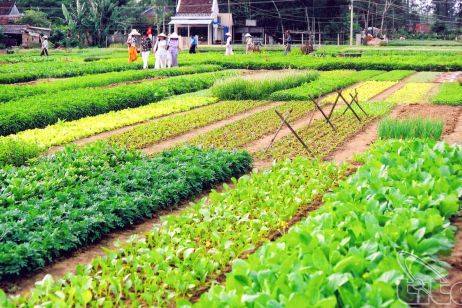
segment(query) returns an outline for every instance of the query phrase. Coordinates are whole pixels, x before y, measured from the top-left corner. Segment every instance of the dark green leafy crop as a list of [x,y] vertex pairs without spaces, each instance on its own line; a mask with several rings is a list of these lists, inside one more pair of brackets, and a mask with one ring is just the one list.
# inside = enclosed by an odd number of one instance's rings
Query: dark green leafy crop
[[72,149],[49,160],[41,161],[31,167],[12,168],[3,175],[3,182],[10,182],[9,186],[4,189],[2,203],[7,206],[0,210],[0,278],[16,275],[42,267],[64,253],[69,252],[94,242],[112,230],[119,229],[145,218],[151,217],[157,210],[173,207],[181,201],[196,195],[213,184],[225,181],[249,170],[251,163],[250,155],[245,152],[230,152],[214,150],[203,151],[196,148],[182,148],[163,153],[151,159],[145,158],[136,153],[102,145],[80,151]]

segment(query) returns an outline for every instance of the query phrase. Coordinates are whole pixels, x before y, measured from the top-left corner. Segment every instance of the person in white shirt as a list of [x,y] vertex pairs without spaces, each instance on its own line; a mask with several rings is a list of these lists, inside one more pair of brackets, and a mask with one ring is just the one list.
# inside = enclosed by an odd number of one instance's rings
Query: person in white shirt
[[164,68],[166,68],[167,64],[167,57],[168,53],[167,48],[167,39],[166,41],[167,36],[163,33],[158,34],[158,39],[154,47],[155,57],[156,58],[155,65],[155,69]]
[[48,38],[47,36],[43,36],[42,39],[42,45],[41,56],[49,56],[48,51]]
[[247,33],[245,36],[246,46],[246,54],[251,53],[253,52],[254,48],[254,44],[253,39],[251,34]]
[[232,40],[231,33],[227,32],[225,35],[227,36],[226,45],[226,49],[225,54],[226,56],[233,55]]

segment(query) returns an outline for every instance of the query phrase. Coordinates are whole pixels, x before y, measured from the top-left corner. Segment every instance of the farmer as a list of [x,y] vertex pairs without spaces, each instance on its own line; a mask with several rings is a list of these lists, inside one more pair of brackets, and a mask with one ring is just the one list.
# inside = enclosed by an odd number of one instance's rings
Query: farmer
[[140,35],[138,31],[135,29],[133,29],[130,33],[127,40],[128,51],[129,59],[129,63],[131,63],[137,60],[138,58],[137,50],[136,45],[136,40],[135,36],[139,36]]
[[253,39],[251,34],[247,33],[245,36],[246,48],[246,54],[253,52],[254,48],[254,44]]
[[233,55],[232,40],[230,31],[225,34],[227,36],[226,45],[225,56]]
[[171,34],[170,37],[168,44],[168,51],[171,57],[171,66],[168,67],[177,67],[178,65],[179,42],[179,36],[175,32]]
[[193,35],[191,38],[189,53],[191,54],[195,54],[196,52],[197,43],[197,39],[196,36]]
[[49,44],[48,43],[48,38],[47,36],[43,36],[42,41],[42,43],[41,56],[45,56],[44,55],[48,57],[49,56],[48,51]]
[[167,53],[168,55],[167,46],[167,39],[166,41],[167,36],[163,33],[158,34],[158,38],[154,47],[155,56],[156,60],[155,63],[155,67],[156,69],[165,68],[167,67]]
[[149,57],[152,47],[152,41],[148,35],[147,33],[144,33],[141,40],[141,49],[143,64],[143,69],[148,69],[148,65]]
[[286,33],[286,39],[285,44],[286,48],[285,49],[284,56],[285,56],[290,52],[291,52],[292,39],[291,34],[289,30],[287,30]]

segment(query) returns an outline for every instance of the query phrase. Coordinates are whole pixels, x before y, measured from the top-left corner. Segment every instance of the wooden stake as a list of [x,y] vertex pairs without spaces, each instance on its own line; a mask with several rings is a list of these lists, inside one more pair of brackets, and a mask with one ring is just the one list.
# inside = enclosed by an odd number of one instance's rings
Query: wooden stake
[[295,136],[297,139],[310,154],[312,154],[312,153],[304,142],[301,138],[290,125],[285,119],[282,114],[275,110],[276,113],[280,118],[286,125],[289,129]]
[[334,131],[336,131],[336,129],[322,109],[316,101],[317,100],[312,99],[311,100],[319,110],[322,114],[325,119],[326,119],[327,123],[331,126]]
[[291,114],[293,110],[292,108],[291,110],[289,110],[284,118],[281,122],[275,134],[267,148],[265,150],[265,154],[270,149],[278,135],[284,124],[287,120],[288,118]]

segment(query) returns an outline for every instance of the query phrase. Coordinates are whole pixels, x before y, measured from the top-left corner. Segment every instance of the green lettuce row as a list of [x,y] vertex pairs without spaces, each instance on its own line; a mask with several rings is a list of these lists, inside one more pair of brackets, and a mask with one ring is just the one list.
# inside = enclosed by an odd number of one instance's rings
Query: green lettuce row
[[71,60],[67,62],[66,61],[34,63],[20,63],[0,66],[0,84],[9,84],[21,82],[26,82],[44,78],[62,78],[79,76],[83,75],[98,74],[109,72],[116,72],[130,70],[138,70],[142,69],[142,63],[140,62],[129,64],[127,59],[110,59],[105,61],[89,62],[75,61]]
[[40,128],[56,123],[60,120],[75,120],[83,117],[101,114],[106,112],[145,105],[161,100],[168,96],[195,91],[210,87],[215,81],[226,76],[233,75],[237,72],[224,71],[220,72],[196,74],[189,76],[181,76],[133,84],[110,88],[93,88],[62,91],[53,95],[45,94],[25,98],[0,105],[0,135],[13,134],[27,129]]
[[371,71],[367,70],[358,72],[350,71],[334,71],[321,73],[320,78],[314,81],[295,88],[275,92],[271,94],[270,99],[277,101],[302,100],[306,100],[310,97],[317,97],[350,85],[360,81],[364,81],[382,73],[382,71]]
[[287,102],[282,105],[254,114],[248,117],[220,128],[211,131],[193,138],[185,143],[196,145],[202,147],[210,147],[226,149],[230,149],[241,148],[247,144],[275,131],[281,122],[275,111],[285,114],[290,110],[292,110],[291,116],[288,119],[288,121],[294,121],[306,116],[308,112],[313,111],[313,105],[305,101],[294,101]]
[[337,178],[345,173],[345,166],[339,167],[333,164],[299,158],[295,160],[283,162],[265,171],[242,177],[238,181],[234,181],[234,188],[225,185],[223,192],[212,192],[207,199],[202,200],[179,214],[165,217],[162,223],[144,237],[133,241],[115,251],[108,251],[105,257],[96,258],[90,266],[78,268],[76,274],[69,274],[62,280],[54,281],[49,275],[32,290],[29,296],[12,299],[16,306],[32,306],[42,303],[48,303],[55,307],[95,305],[119,306],[128,305],[163,306],[174,303],[175,298],[190,295],[213,281],[230,262],[244,252],[255,247],[266,237],[275,231],[286,227],[288,222],[298,210],[308,204],[334,184]]
[[449,105],[462,105],[462,83],[459,83],[456,82],[452,83],[445,83],[441,85],[439,91],[436,96],[435,95],[432,99],[433,104]]
[[176,136],[194,129],[205,126],[218,121],[223,120],[240,113],[268,104],[268,101],[223,101],[216,104],[204,107],[199,109],[186,112],[182,114],[170,116],[151,123],[144,124],[122,133],[111,136],[106,140],[110,143],[128,147],[129,148],[142,148]]
[[[326,195],[323,207],[295,226],[284,236],[275,242],[266,243],[246,260],[236,260],[231,273],[227,275],[225,286],[217,285],[201,297],[195,307],[296,307],[300,306],[321,307],[406,307],[405,301],[413,302],[413,287],[419,287],[417,283],[424,281],[426,287],[434,285],[436,276],[424,262],[443,272],[437,256],[448,251],[454,244],[455,228],[451,227],[449,218],[459,212],[460,204],[458,198],[462,193],[462,148],[420,141],[389,141],[376,146],[358,172],[342,183],[333,192]],[[189,306],[187,301],[178,301],[177,306]]]
[[214,184],[229,180],[233,176],[248,172],[251,166],[251,156],[245,152],[229,152],[214,150],[203,151],[196,148],[183,148],[163,153],[151,159],[137,157],[117,165],[105,168],[97,174],[91,169],[92,176],[72,184],[54,188],[50,187],[40,196],[35,195],[2,209],[0,213],[0,229],[2,233],[0,240],[0,278],[6,278],[35,270],[54,260],[63,254],[85,246],[98,240],[110,231],[126,227],[142,219],[151,217],[156,211],[173,207],[183,200],[191,198]]
[[222,67],[215,65],[202,65],[200,66],[195,66],[179,67],[167,69],[153,70],[134,70],[119,72],[113,72],[75,77],[60,80],[40,82],[29,85],[0,85],[0,103],[19,99],[20,98],[46,93],[54,96],[56,92],[60,91],[103,86],[132,81],[142,80],[148,78],[174,76],[217,71]]
[[128,162],[141,159],[140,153],[109,146],[103,142],[98,142],[83,148],[79,149],[75,146],[68,146],[55,154],[31,161],[30,165],[21,167],[5,166],[0,169],[0,181],[2,184],[0,188],[0,207],[17,206],[22,202],[32,199],[41,199],[46,198],[50,193],[67,188],[70,188],[97,177],[103,172],[109,169]]
[[268,99],[272,93],[277,91],[296,87],[315,80],[319,78],[319,73],[314,71],[294,71],[287,75],[278,76],[277,73],[264,79],[254,79],[250,76],[246,78],[239,78],[229,79],[221,82],[217,82],[211,89],[213,94],[217,97],[223,100],[257,100]]
[[382,102],[375,103],[361,103],[362,108],[368,113],[367,118],[358,107],[354,104],[354,110],[360,117],[362,121],[358,121],[351,111],[347,111],[346,115],[340,116],[339,113],[343,113],[344,107],[335,111],[331,120],[337,130],[333,131],[323,118],[318,120],[314,120],[311,125],[301,128],[297,132],[307,145],[311,152],[310,154],[295,137],[294,135],[290,134],[276,141],[268,152],[260,151],[253,156],[262,159],[272,159],[291,158],[300,155],[315,157],[324,157],[334,150],[348,138],[353,135],[375,119],[382,116],[390,111],[394,104]]

